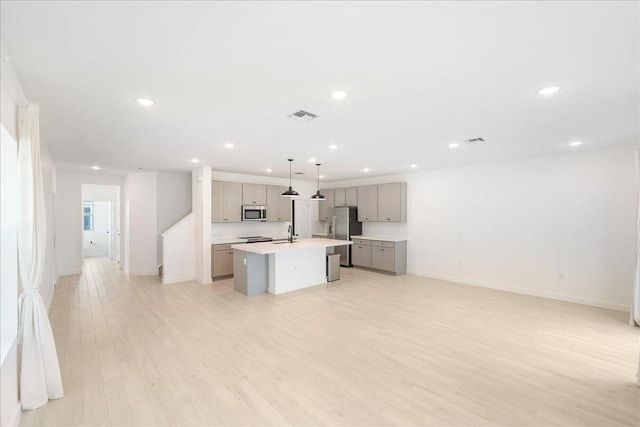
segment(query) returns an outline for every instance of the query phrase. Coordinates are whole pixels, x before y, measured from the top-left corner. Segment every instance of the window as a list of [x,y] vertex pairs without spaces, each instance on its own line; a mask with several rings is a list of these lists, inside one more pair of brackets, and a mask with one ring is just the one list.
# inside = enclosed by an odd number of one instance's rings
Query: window
[[93,202],[91,201],[87,201],[83,202],[83,218],[84,230],[87,231],[93,231]]

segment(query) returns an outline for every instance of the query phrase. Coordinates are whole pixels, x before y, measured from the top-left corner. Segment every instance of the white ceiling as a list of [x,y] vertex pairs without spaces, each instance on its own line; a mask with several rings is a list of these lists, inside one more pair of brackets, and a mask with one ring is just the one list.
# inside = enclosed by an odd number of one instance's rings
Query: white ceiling
[[[2,53],[10,56],[29,101],[41,104],[41,132],[61,170],[85,170],[94,163],[108,170],[190,170],[194,156],[218,170],[267,175],[264,168],[273,168],[273,176],[288,176],[288,157],[295,158],[294,169],[306,172],[309,179],[315,178],[315,167],[307,161],[312,156],[320,161],[327,181],[361,177],[366,166],[370,176],[406,172],[412,162],[420,166],[417,170],[639,143],[639,2],[234,2],[1,2]],[[301,108],[319,116],[309,123],[298,123],[286,117]],[[448,143],[480,136],[487,142],[448,149]],[[550,98],[537,95],[537,89],[557,84],[562,90]],[[156,106],[144,109],[134,101],[140,96],[156,100]],[[344,89],[350,96],[340,103],[330,98],[331,91]],[[577,139],[585,143],[574,149],[566,144]],[[237,145],[230,151],[222,146],[229,140]],[[334,151],[327,149],[332,142],[340,147]]]

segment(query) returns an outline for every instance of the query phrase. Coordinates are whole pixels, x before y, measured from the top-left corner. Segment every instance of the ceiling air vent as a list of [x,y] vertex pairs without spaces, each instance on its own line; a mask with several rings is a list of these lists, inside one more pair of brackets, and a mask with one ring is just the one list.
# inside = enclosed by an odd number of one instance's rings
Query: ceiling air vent
[[485,140],[485,139],[481,137],[476,137],[478,138],[467,139],[469,140],[465,141],[471,144],[479,143],[480,142],[484,142]]
[[288,117],[301,122],[307,122],[312,120],[318,116],[314,114],[303,110],[300,110],[296,112],[288,116]]

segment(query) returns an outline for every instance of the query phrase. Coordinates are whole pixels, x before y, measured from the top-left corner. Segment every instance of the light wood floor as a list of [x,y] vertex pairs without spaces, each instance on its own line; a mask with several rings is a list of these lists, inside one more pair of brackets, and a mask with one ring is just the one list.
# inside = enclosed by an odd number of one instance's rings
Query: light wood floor
[[392,277],[355,269],[342,269],[341,281],[279,296],[265,295],[249,298],[232,291],[232,279],[201,285],[191,282],[163,287],[157,277],[128,277],[106,259],[88,259],[82,276],[62,278],[55,291],[51,314],[62,369],[65,397],[22,415],[21,425],[384,425],[543,426],[558,425],[597,426],[640,425],[640,389],[634,385],[640,345],[638,330],[627,325],[624,313],[411,276]]

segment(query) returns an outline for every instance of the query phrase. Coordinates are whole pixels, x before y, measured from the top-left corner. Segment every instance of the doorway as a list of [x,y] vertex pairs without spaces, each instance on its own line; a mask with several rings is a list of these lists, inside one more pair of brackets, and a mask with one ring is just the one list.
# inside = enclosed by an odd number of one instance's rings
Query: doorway
[[83,232],[83,258],[105,257],[120,264],[120,249],[121,245],[120,238],[120,186],[111,185],[82,184]]
[[311,203],[306,200],[296,200],[294,203],[295,227],[295,232],[299,238],[311,238],[311,230],[310,211]]
[[111,236],[112,228],[111,202],[105,201],[84,200],[83,203],[83,229],[84,233],[83,240],[84,258],[99,257],[108,257],[113,260],[113,248]]

